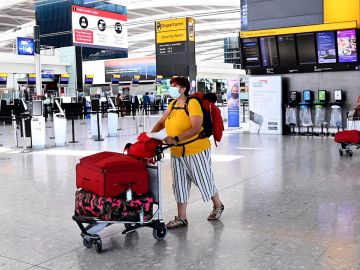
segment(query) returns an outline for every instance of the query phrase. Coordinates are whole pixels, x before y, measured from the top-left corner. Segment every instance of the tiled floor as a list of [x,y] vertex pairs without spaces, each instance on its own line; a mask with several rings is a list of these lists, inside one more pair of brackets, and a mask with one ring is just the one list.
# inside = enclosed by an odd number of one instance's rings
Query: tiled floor
[[[331,138],[318,138],[246,135],[228,131],[218,148],[213,147],[213,160],[217,185],[226,208],[220,222],[208,222],[206,218],[212,208],[210,203],[203,203],[197,190],[193,187],[189,212],[189,227],[169,232],[165,241],[155,241],[149,228],[145,228],[125,236],[121,234],[123,226],[111,226],[102,232],[104,252],[100,255],[83,247],[78,227],[71,219],[74,210],[75,176],[74,167],[80,157],[101,150],[121,151],[126,142],[135,141],[135,122],[130,118],[122,118],[120,136],[99,142],[89,139],[89,121],[76,120],[76,137],[81,143],[68,145],[64,148],[53,148],[54,140],[48,140],[48,149],[24,154],[14,147],[12,130],[10,126],[0,126],[0,143],[5,144],[0,149],[0,185],[1,189],[0,230],[2,234],[0,248],[0,269],[137,269],[312,269],[360,269],[360,151],[355,151],[353,157],[339,157],[337,146]],[[165,205],[164,213],[166,221],[175,215],[175,206],[171,186],[169,159],[163,161],[163,197]],[[52,128],[47,128],[48,137],[52,137]],[[152,119],[152,123],[147,123],[148,128],[157,119]]]

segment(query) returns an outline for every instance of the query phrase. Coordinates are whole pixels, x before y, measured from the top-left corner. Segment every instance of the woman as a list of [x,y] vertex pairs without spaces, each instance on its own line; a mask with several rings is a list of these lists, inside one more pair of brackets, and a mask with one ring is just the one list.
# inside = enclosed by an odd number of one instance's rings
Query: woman
[[214,178],[211,166],[211,154],[210,152],[211,144],[208,138],[197,138],[202,129],[203,115],[200,103],[195,99],[190,99],[188,103],[187,112],[184,107],[189,93],[190,84],[187,78],[183,77],[176,77],[171,79],[169,93],[174,100],[169,105],[161,119],[157,122],[152,131],[155,132],[165,128],[168,136],[163,140],[170,145],[174,145],[171,149],[171,163],[173,183],[173,189],[177,205],[178,215],[166,225],[168,229],[183,227],[188,225],[186,209],[192,181],[198,187],[205,202],[211,199],[214,205],[213,210],[209,215],[208,220],[215,220],[219,219],[225,207],[220,200],[217,190],[214,184]]

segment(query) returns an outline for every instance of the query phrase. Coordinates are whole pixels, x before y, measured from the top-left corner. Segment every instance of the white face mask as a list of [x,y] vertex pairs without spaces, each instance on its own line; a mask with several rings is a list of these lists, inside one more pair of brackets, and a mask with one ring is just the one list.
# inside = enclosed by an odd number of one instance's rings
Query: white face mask
[[173,87],[171,86],[168,91],[170,96],[174,99],[178,99],[176,98],[180,97],[180,93],[179,90],[181,90],[177,87]]

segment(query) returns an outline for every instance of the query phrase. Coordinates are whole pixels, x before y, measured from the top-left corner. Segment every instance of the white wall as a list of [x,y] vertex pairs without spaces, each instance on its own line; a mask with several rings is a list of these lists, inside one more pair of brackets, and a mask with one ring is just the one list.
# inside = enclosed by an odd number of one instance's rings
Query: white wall
[[[35,56],[21,56],[16,54],[8,53],[0,53],[0,73],[35,73]],[[61,63],[60,57],[56,56],[41,56],[42,69],[51,70],[56,74],[64,73],[66,70],[67,63]]]
[[88,74],[93,74],[94,76],[93,84],[104,84],[105,82],[105,61],[103,60],[99,60],[97,61],[89,61],[83,62],[83,77]]

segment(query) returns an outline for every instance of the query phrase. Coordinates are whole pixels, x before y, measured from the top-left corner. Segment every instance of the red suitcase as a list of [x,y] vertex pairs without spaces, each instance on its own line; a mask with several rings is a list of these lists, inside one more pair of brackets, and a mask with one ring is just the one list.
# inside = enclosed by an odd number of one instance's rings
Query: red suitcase
[[94,193],[99,196],[108,197],[115,197],[126,190],[127,190],[130,184],[130,189],[138,194],[143,194],[148,193],[148,172],[145,164],[142,162],[134,158],[121,153],[109,152],[103,152],[85,157],[80,159],[80,163],[76,164],[76,186],[90,192]]
[[340,143],[347,143],[356,144],[360,144],[360,131],[356,130],[344,130],[346,131],[341,131],[335,134],[335,142]]

